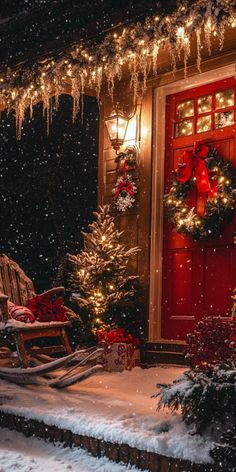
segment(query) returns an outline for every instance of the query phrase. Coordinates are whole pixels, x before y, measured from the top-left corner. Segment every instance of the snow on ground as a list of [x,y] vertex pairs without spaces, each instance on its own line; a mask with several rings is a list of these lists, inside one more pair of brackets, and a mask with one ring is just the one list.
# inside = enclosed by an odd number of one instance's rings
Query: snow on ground
[[139,472],[136,468],[113,463],[107,459],[103,458],[98,459],[93,457],[89,454],[82,450],[77,448],[64,448],[59,445],[55,446],[51,444],[35,438],[25,438],[22,434],[4,429],[0,429],[0,472],[29,472],[45,470],[48,472],[64,472],[68,471],[77,472],[129,472],[127,471]]
[[156,383],[169,383],[182,374],[184,369],[179,367],[159,367],[147,369],[135,368],[131,372],[113,373],[101,372],[78,384],[63,390],[55,390],[49,387],[39,387],[33,386],[21,387],[1,381],[0,409],[30,418],[42,420],[48,424],[70,429],[72,432],[118,443],[125,443],[143,450],[157,452],[166,456],[187,459],[197,462],[210,462],[210,457],[208,452],[212,442],[207,437],[193,436],[189,433],[189,429],[183,422],[180,415],[166,410],[157,413],[156,409],[157,399],[151,397],[156,391]]

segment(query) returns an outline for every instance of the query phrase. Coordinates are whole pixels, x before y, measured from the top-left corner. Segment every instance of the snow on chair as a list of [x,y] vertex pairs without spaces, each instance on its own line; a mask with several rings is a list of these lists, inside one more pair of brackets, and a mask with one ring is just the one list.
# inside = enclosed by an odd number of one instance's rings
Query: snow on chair
[[[26,275],[17,263],[9,259],[6,255],[2,254],[0,257],[0,338],[2,344],[2,339],[13,340],[15,343],[20,363],[24,367],[28,367],[31,354],[49,354],[63,352],[67,355],[72,353],[65,327],[70,326],[70,321],[37,323],[23,323],[12,319],[9,308],[9,301],[16,305],[25,306],[28,300],[36,296],[32,281]],[[36,350],[26,348],[25,342],[41,338],[47,339],[53,337],[60,338],[61,345],[43,347]],[[64,287],[55,287],[41,295],[42,297],[56,297],[61,296],[64,292]],[[70,314],[74,312],[66,308]]]

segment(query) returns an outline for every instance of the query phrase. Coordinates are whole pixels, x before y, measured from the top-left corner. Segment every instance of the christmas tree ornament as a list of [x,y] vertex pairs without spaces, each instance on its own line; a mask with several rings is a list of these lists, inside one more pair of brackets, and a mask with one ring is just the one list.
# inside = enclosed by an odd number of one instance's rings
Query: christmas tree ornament
[[[212,237],[219,235],[226,225],[232,218],[234,212],[234,208],[236,185],[236,170],[230,161],[221,157],[215,149],[211,149],[205,142],[199,142],[194,145],[192,150],[183,152],[183,161],[173,173],[172,178],[172,185],[170,191],[164,196],[164,201],[167,212],[167,218],[174,226],[178,233],[189,235],[195,240]],[[196,183],[198,193],[207,194],[207,198],[203,216],[199,215],[195,207],[190,208],[187,202],[188,195],[193,189]]]

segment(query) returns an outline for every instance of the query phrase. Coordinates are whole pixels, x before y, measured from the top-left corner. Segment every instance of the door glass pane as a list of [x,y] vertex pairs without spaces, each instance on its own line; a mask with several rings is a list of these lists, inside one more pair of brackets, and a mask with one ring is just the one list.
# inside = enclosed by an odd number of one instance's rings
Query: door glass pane
[[194,115],[194,102],[193,100],[189,100],[189,101],[182,102],[178,104],[177,109],[177,118],[179,119],[183,119]]
[[224,108],[232,106],[234,106],[234,89],[228,89],[221,92],[216,93],[216,109]]
[[186,120],[176,124],[176,130],[175,135],[176,137],[185,136],[193,134],[193,120]]
[[205,113],[211,111],[212,103],[212,96],[210,95],[202,97],[201,96],[198,100],[198,114],[200,114]]
[[234,111],[232,110],[228,111],[216,113],[215,114],[215,128],[221,128],[233,125],[234,123]]
[[205,132],[211,130],[211,115],[206,115],[208,116],[205,116],[198,118],[197,123],[197,133]]

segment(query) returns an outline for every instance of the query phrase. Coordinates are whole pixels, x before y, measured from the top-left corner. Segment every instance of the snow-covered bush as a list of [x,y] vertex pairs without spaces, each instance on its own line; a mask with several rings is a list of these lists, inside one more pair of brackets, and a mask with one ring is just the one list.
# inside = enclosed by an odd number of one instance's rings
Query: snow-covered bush
[[231,431],[236,421],[236,366],[232,361],[218,366],[210,367],[202,371],[198,369],[187,371],[171,385],[165,384],[158,384],[159,392],[153,396],[159,397],[158,408],[167,407],[173,410],[177,410],[181,409],[183,419],[187,425],[192,425],[194,428],[194,432],[201,434],[203,431],[210,430],[214,433],[214,437],[218,438],[223,431],[229,429]]
[[223,469],[229,471],[236,471],[236,426],[231,430],[229,430],[220,437],[220,443],[216,443],[214,448],[210,452],[211,456],[217,464],[219,468],[219,471]]
[[235,355],[232,342],[236,332],[236,322],[231,322],[229,321],[225,322],[219,317],[207,317],[199,322],[193,332],[187,335],[186,359],[192,367],[204,369],[210,366],[216,365],[220,362],[226,362]]

